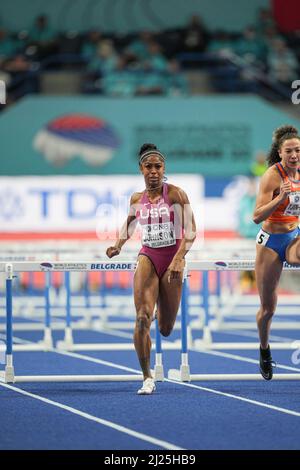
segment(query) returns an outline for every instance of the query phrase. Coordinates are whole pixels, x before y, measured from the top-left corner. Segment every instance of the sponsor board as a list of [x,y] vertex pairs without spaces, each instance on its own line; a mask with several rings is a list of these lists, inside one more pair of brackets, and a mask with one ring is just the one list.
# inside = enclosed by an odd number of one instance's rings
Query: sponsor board
[[[16,177],[0,177],[0,232],[70,232],[84,232],[105,233],[109,234],[115,232],[123,225],[128,213],[130,197],[133,193],[144,191],[145,187],[143,177],[138,175],[120,176],[106,176],[102,176]],[[203,225],[203,201],[204,185],[202,176],[183,175],[168,175],[168,181],[182,188],[188,195],[192,207],[194,211],[197,225],[199,231]]]

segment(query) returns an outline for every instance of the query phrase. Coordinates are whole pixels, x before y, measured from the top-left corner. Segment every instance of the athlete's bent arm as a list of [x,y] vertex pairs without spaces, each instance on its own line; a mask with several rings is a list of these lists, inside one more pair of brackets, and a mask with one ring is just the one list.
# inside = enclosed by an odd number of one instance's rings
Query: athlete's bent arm
[[[253,221],[258,224],[267,219],[282,203],[288,196],[291,190],[291,185],[289,181],[287,182],[281,183],[279,176],[280,175],[274,174],[274,169],[269,169],[263,176],[261,180],[255,208],[253,216]],[[280,193],[272,200],[274,192],[280,186]]]
[[133,233],[135,229],[137,220],[136,221],[135,206],[139,198],[138,193],[134,193],[131,197],[130,202],[130,207],[128,216],[119,233],[119,236],[114,246],[109,247],[106,251],[106,255],[110,258],[119,254],[123,246]]

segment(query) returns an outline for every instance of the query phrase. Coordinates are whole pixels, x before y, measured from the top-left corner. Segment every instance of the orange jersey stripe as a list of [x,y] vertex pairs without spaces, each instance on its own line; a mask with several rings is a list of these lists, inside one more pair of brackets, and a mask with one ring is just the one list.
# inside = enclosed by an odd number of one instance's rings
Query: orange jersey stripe
[[[281,223],[292,222],[296,222],[300,219],[298,216],[286,215],[284,213],[286,209],[290,202],[288,197],[268,218],[267,221],[272,222]],[[291,192],[300,192],[300,182],[293,181],[289,179],[287,174],[284,169],[280,163],[276,163],[276,167],[279,172],[281,177],[283,181],[289,180],[291,183]],[[273,200],[275,196],[274,195]]]

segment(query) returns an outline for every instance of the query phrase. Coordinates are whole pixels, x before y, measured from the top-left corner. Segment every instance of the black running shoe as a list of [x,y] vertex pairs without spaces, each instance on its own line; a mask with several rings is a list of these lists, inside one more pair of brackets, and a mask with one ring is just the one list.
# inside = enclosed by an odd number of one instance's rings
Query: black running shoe
[[271,380],[273,376],[273,368],[276,367],[276,363],[272,360],[272,358],[269,346],[267,350],[262,350],[262,348],[260,348],[260,370],[262,377],[266,380]]

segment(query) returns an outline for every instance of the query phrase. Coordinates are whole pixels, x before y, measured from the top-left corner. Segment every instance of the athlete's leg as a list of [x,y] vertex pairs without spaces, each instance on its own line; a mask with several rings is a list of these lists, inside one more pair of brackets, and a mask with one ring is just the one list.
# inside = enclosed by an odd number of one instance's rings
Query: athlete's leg
[[300,264],[300,237],[294,239],[289,245],[286,250],[286,261],[290,264]]
[[170,274],[168,269],[164,274],[160,280],[159,286],[158,303],[158,323],[160,332],[164,336],[168,336],[172,331],[175,322],[181,299],[182,289],[182,279],[183,273],[179,274],[178,279],[169,279]]
[[273,250],[264,246],[257,246],[256,261],[255,265],[256,279],[261,305],[256,317],[261,347],[265,350],[268,346],[270,329],[273,315],[274,315],[277,303],[277,289],[282,270],[282,263],[277,253]]
[[145,379],[151,377],[150,364],[150,354],[151,348],[150,329],[154,308],[157,301],[159,284],[159,280],[153,265],[148,257],[141,255],[138,259],[138,265],[134,277],[134,299],[136,311],[136,321],[134,333],[134,344],[142,370]]

